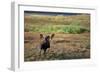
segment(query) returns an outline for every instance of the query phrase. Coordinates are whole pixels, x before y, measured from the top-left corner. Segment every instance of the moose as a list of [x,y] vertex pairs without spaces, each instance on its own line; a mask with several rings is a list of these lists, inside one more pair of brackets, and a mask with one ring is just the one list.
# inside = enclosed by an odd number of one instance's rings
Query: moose
[[55,34],[53,34],[50,36],[48,35],[44,37],[43,34],[40,34],[40,39],[42,40],[40,44],[40,56],[41,54],[42,49],[44,51],[44,55],[45,55],[48,48],[50,48],[50,42],[53,38]]

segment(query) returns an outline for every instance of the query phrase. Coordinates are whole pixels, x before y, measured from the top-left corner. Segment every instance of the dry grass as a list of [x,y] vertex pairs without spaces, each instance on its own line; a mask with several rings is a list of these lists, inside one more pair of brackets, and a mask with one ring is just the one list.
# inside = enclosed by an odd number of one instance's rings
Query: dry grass
[[29,35],[28,34],[34,38],[33,40],[29,40],[29,42],[25,43],[25,55],[24,53],[25,59],[24,57],[25,61],[34,61],[49,60],[55,60],[70,59],[77,59],[90,58],[90,48],[87,47],[89,43],[89,39],[90,41],[89,36],[90,36],[89,33],[79,34],[56,34],[54,38],[51,42],[51,46],[48,50],[46,55],[45,57],[43,53],[41,53],[41,57],[39,51],[40,51],[39,44],[40,40],[39,37],[39,33],[25,33],[25,34]]

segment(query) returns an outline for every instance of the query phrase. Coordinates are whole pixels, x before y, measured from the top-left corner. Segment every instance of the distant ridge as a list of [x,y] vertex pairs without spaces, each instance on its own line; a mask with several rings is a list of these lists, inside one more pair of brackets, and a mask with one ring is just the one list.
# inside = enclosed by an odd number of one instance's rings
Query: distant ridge
[[71,13],[59,12],[44,12],[40,11],[42,12],[38,11],[24,11],[25,15],[37,14],[42,15],[54,15],[52,16],[61,15],[65,15],[63,16],[68,15],[66,16],[71,15],[82,15],[83,14],[88,15],[88,13]]

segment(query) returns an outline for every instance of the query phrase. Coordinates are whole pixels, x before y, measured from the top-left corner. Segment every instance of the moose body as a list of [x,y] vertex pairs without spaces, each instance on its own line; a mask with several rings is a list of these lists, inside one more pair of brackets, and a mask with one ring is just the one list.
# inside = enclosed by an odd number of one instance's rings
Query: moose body
[[51,38],[50,36],[46,36],[45,39],[41,33],[40,36],[40,37],[42,41],[40,45],[40,53],[41,55],[41,50],[45,51],[44,52],[45,55],[46,53],[46,51],[49,47],[50,49],[50,39],[52,39],[54,36],[54,34],[51,35]]

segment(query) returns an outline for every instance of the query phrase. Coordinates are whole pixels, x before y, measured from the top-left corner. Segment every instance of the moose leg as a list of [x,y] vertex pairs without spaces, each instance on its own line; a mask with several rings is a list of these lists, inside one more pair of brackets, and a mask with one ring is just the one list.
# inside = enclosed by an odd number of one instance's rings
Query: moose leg
[[41,57],[41,53],[42,49],[40,49],[40,55]]
[[46,49],[44,49],[44,56],[46,53]]

